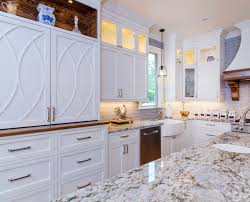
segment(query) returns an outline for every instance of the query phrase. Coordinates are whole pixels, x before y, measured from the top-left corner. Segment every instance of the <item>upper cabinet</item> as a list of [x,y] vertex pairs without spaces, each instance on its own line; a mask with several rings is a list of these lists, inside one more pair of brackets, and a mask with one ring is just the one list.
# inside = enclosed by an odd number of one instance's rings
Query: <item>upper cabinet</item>
[[187,65],[196,65],[197,61],[197,56],[196,52],[197,53],[196,49],[188,49],[184,50],[184,64]]
[[135,48],[135,33],[131,30],[126,28],[122,28],[122,48],[126,48],[132,50],[136,49]]
[[147,58],[148,36],[148,29],[135,24],[132,22],[128,22],[128,18],[122,20],[120,16],[114,16],[114,13],[110,13],[104,10],[102,18],[101,35],[102,44],[101,47],[101,99],[110,101],[142,101],[147,99]]
[[98,120],[99,118],[99,83],[100,79],[99,72],[99,56],[100,56],[98,39],[61,29],[47,26],[40,23],[0,12],[0,51],[0,72],[1,82],[0,89],[1,93],[0,102],[0,129],[36,126],[63,123]]
[[111,15],[110,13],[105,10],[103,13],[101,27],[101,39],[104,44],[114,46],[137,53],[145,54],[147,53],[148,41],[148,30],[137,25],[132,22],[126,22],[124,23],[125,20],[121,20],[119,16],[114,16],[114,14]]
[[117,28],[116,24],[113,23],[105,20],[103,19],[101,23],[101,38],[102,42],[103,42],[114,45],[116,46],[117,44]]
[[184,59],[183,68],[184,75],[183,88],[184,89],[183,96],[184,99],[192,99],[204,101],[219,101],[223,100],[223,83],[221,80],[221,75],[224,68],[223,64],[224,64],[222,55],[224,51],[223,46],[222,30],[217,30],[219,31],[212,32],[206,35],[201,36],[190,40],[184,40],[183,46],[184,50],[183,61]]

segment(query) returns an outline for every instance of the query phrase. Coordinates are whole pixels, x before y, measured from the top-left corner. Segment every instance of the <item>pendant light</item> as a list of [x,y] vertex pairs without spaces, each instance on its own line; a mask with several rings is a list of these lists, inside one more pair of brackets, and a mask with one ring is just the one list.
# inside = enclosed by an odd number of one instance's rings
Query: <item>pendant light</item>
[[165,29],[161,29],[159,30],[161,34],[161,66],[159,68],[158,73],[158,77],[166,77],[167,75],[167,70],[163,63],[164,63],[164,44],[163,46],[164,42],[163,39],[163,35],[165,31]]

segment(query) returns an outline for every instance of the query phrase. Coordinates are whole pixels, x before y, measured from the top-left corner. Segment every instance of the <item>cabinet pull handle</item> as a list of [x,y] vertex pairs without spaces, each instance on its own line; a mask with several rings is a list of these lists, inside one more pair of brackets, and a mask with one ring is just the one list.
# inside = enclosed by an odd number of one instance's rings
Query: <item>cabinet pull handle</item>
[[47,122],[49,122],[50,124],[51,120],[51,108],[49,107],[47,107],[48,117]]
[[126,153],[127,155],[129,151],[128,144],[126,144]]
[[27,174],[27,175],[20,177],[16,178],[12,178],[8,179],[9,182],[13,182],[27,178],[31,177],[31,174]]
[[123,89],[121,89],[121,97],[123,97]]
[[215,126],[215,124],[205,124],[208,126]]
[[130,136],[128,135],[124,135],[126,136],[120,136],[120,138],[126,138]]
[[14,149],[8,149],[8,152],[16,152],[20,151],[27,150],[31,149],[31,146],[28,146],[26,147]]
[[127,154],[126,153],[126,148],[124,144],[123,146],[123,155]]
[[159,130],[156,130],[150,133],[144,133],[142,134],[146,136],[149,135],[153,135],[159,133]]
[[93,183],[90,182],[84,185],[81,185],[77,186],[77,189],[81,189],[89,186]]
[[81,161],[77,161],[78,164],[80,164],[91,161],[93,159],[89,158]]
[[215,135],[210,134],[206,134],[207,136],[214,137]]
[[118,98],[121,98],[121,92],[119,88],[118,91]]
[[56,119],[55,114],[56,116],[56,111],[55,107],[52,107],[52,111],[53,115],[52,121],[54,122]]
[[80,141],[84,140],[91,139],[91,136],[87,136],[89,137],[82,137],[84,138],[77,137],[77,140]]

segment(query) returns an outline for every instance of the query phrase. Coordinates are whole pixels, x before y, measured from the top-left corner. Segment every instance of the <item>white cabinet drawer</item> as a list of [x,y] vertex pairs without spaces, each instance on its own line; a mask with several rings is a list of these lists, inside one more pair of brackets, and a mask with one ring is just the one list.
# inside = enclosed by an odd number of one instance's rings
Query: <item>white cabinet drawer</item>
[[28,191],[28,192],[23,194],[19,194],[15,196],[11,197],[8,197],[8,199],[4,199],[5,202],[49,202],[56,198],[55,193],[54,187],[52,186],[47,186],[39,189],[35,191]]
[[64,154],[63,156],[59,157],[59,168],[61,172],[61,177],[65,177],[70,174],[74,174],[78,172],[88,171],[97,168],[104,167],[105,153],[104,147],[98,147],[96,148],[91,149],[93,150],[77,152]]
[[128,130],[128,131],[113,133],[110,135],[111,143],[111,144],[117,142],[127,141],[131,139],[137,138],[139,133],[139,130]]
[[20,189],[24,189],[22,190],[25,191],[25,189],[36,188],[34,187],[45,183],[49,183],[53,181],[54,177],[54,162],[53,158],[49,159],[42,159],[30,162],[27,162],[20,164],[15,165],[7,166],[0,168],[0,195],[4,194],[8,194],[13,192],[20,191]]
[[1,138],[0,141],[0,163],[12,161],[14,163],[18,163],[16,162],[26,158],[30,158],[37,157],[41,155],[47,155],[47,156],[52,154],[55,153],[55,144],[54,137],[53,139],[50,135],[44,134],[40,135],[33,136],[35,135],[20,136],[7,138]]
[[104,171],[102,170],[98,170],[100,171],[93,172],[83,176],[83,175],[77,177],[66,181],[61,185],[61,195],[64,195],[72,193],[89,186],[94,184],[98,182],[100,182],[104,180]]
[[69,151],[74,150],[91,147],[92,146],[103,145],[105,140],[106,128],[107,127],[90,127],[92,128],[88,128],[73,130],[67,131],[62,133],[59,137],[59,152],[65,152]]

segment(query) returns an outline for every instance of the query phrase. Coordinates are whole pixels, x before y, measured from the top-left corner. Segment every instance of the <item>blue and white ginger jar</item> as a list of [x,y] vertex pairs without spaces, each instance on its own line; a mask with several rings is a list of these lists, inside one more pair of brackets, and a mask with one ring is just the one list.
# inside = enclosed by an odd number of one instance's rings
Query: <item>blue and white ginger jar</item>
[[37,17],[37,20],[42,23],[54,26],[55,24],[56,19],[54,14],[53,13],[55,9],[51,7],[41,4],[39,4],[37,8],[37,9],[39,13]]

